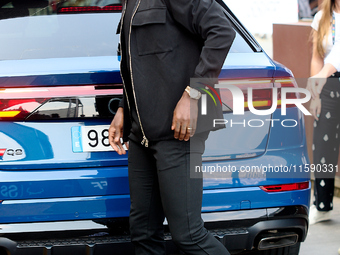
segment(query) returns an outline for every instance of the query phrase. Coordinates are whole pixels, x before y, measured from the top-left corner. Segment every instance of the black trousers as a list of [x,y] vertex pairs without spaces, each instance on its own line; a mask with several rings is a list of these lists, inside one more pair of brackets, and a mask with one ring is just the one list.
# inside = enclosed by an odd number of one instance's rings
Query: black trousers
[[314,120],[313,145],[313,162],[316,167],[327,169],[327,172],[315,172],[315,180],[314,193],[315,199],[314,203],[319,211],[328,211],[333,209],[334,179],[337,168],[339,150],[340,132],[340,85],[339,78],[328,78],[327,82],[324,87],[320,95],[321,101],[321,113],[318,121]]
[[[165,255],[165,243],[163,239],[163,225],[164,217],[166,217],[168,222],[173,241],[186,254],[191,254],[198,255],[202,254],[221,255],[225,255],[229,254],[226,248],[211,234],[204,227],[201,215],[203,182],[202,178],[190,178],[190,165],[201,164],[203,150],[208,133],[201,135],[197,135],[188,142],[175,140],[170,140],[154,142],[149,142],[148,148],[130,140],[129,155],[129,176],[131,200],[130,223],[131,239],[135,246],[136,254],[141,255]],[[190,147],[195,149],[190,151]]]

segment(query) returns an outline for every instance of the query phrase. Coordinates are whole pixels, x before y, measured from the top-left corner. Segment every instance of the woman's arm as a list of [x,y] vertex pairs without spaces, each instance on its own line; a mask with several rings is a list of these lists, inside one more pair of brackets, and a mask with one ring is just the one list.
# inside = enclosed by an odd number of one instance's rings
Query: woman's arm
[[[317,50],[316,40],[317,38],[317,31],[314,30],[313,35],[313,51],[311,63],[311,76],[314,76],[326,78],[330,76],[335,72],[337,71],[333,64],[329,61],[324,61],[323,57],[321,56]],[[332,49],[332,50],[327,58],[329,58],[336,53],[335,49]],[[339,58],[338,56],[337,59]],[[325,62],[326,64],[323,63]]]
[[336,71],[335,67],[328,63],[324,64],[324,60],[317,50],[316,41],[317,33],[314,29],[313,36],[313,50],[311,64],[311,76],[308,80],[307,87],[312,94],[312,98],[310,106],[310,111],[316,120],[318,120],[321,112],[321,101],[319,95],[323,87],[326,82],[328,77]]
[[311,66],[310,75],[313,76],[319,73],[323,67],[324,63],[323,58],[322,58],[317,50],[317,45],[316,41],[317,37],[317,31],[315,30],[313,30],[313,49],[311,62]]
[[[339,72],[340,70],[340,44],[339,42],[335,42],[335,43],[333,46],[331,51],[325,59],[324,61],[325,65],[329,64],[331,69],[330,70],[331,73],[334,70]],[[331,68],[334,67],[335,69]]]
[[313,51],[311,63],[311,77],[308,79],[307,88],[311,93],[313,99],[318,98],[321,91],[327,80],[327,78],[337,71],[335,67],[332,64],[328,63],[324,64],[324,60],[317,50],[316,41],[317,32],[315,30],[313,33]]
[[[333,67],[335,66],[329,63],[326,63],[320,71],[320,72],[313,76],[314,77],[327,78],[331,76],[331,75],[337,71],[335,67]],[[321,92],[320,90],[319,94]]]

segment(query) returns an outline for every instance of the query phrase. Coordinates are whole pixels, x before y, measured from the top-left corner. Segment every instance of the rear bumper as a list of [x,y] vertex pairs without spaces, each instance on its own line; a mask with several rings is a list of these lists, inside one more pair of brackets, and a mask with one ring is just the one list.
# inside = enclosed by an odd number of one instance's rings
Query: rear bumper
[[17,200],[6,200],[1,203],[0,207],[2,214],[0,218],[1,222],[0,224],[5,223],[22,223],[45,222],[73,220],[99,219],[106,218],[128,217],[130,204],[130,195],[112,195],[110,196],[78,197],[68,198],[60,198]]
[[[257,210],[242,210],[238,212],[230,212],[224,213],[223,217],[232,217],[238,213],[248,216],[246,218],[229,221],[212,221],[213,215],[209,215],[210,220],[205,223],[206,227],[217,236],[224,245],[230,250],[244,250],[242,249],[250,250],[258,247],[259,242],[263,236],[270,237],[274,237],[286,233],[295,233],[298,237],[297,241],[301,242],[305,240],[308,229],[308,209],[304,206],[289,206],[285,207],[268,208]],[[258,216],[262,213],[262,216]],[[216,216],[221,216],[221,214]]]
[[[10,223],[25,223],[63,221],[95,220],[111,218],[121,218],[128,217],[130,208],[130,195],[107,195],[105,196],[92,196],[61,198],[31,199],[4,200],[0,204],[1,217],[0,218],[0,225]],[[270,207],[274,208],[290,206],[301,206],[308,207],[310,200],[310,187],[304,190],[268,193],[262,190],[258,187],[246,187],[244,188],[216,189],[217,190],[205,190],[203,194],[203,205],[202,210],[206,222],[212,222],[221,221],[225,219],[236,221],[242,219],[247,219],[251,215],[252,218],[265,218],[269,216],[266,208]]]
[[[6,224],[2,225],[2,237],[0,237],[0,243],[10,243],[13,250],[13,240],[17,245],[17,253],[12,254],[60,254],[100,254],[102,255],[111,254],[113,250],[118,254],[132,254],[133,248],[128,235],[110,235],[108,231],[105,227],[89,222],[76,222],[65,222],[53,223],[54,227],[49,223],[15,224]],[[299,242],[303,241],[306,237],[308,229],[308,209],[304,206],[289,206],[285,207],[267,208],[252,210],[247,210],[213,213],[203,213],[202,216],[208,229],[231,251],[257,248],[258,244],[263,236],[277,236],[278,234],[295,233],[298,237]],[[172,244],[170,235],[165,235],[168,251],[172,251],[176,249]],[[27,233],[15,233],[14,228],[20,230],[31,229],[31,233],[27,230]],[[49,232],[43,232],[44,228],[49,228]],[[70,230],[73,224],[75,229]],[[11,238],[11,242],[7,241]]]
[[[251,250],[259,247],[259,243],[264,238],[281,236],[284,234],[290,234],[288,235],[296,234],[298,242],[305,239],[307,234],[308,224],[306,220],[300,219],[294,218],[296,219],[288,219],[265,221],[259,222],[251,227],[247,228],[236,228],[226,229],[210,230],[230,251],[241,250]],[[282,248],[289,245],[283,245]]]

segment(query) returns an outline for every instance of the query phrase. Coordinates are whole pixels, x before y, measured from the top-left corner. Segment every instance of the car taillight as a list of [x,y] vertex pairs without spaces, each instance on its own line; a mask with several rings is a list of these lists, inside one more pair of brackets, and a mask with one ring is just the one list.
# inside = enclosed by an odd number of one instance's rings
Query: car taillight
[[86,6],[68,7],[63,7],[59,9],[58,8],[58,13],[65,13],[63,14],[70,13],[90,13],[109,12],[121,12],[122,10],[122,5],[113,5],[109,6],[102,6],[104,7],[96,6]]
[[17,116],[21,111],[0,111],[0,118],[13,117]]
[[[294,78],[292,77],[289,77],[285,78],[278,78],[274,79],[274,87],[277,87],[278,89],[278,107],[281,107],[281,88],[285,88],[289,87],[296,88],[298,87],[296,82]],[[286,95],[286,99],[293,99],[300,98],[300,97],[299,93],[287,93]],[[288,104],[287,107],[293,107],[296,105],[292,104]]]
[[11,99],[1,98],[0,101],[0,121],[14,121],[23,120],[35,109],[39,106],[40,106],[42,102],[46,100],[47,99]]
[[308,182],[294,183],[290,184],[272,185],[260,186],[261,189],[266,192],[279,192],[290,191],[308,189],[309,187],[309,182],[307,181]]
[[[273,87],[277,88],[277,108],[281,107],[281,88],[288,87],[297,87],[294,77],[282,77],[284,78],[266,79],[257,78],[251,79],[242,79],[224,80],[220,81],[220,92],[223,103],[227,105],[232,108],[234,99],[232,94],[230,90],[226,88],[223,88],[223,86],[228,85],[232,85],[237,87],[242,90],[244,97],[244,109],[249,111],[249,104],[251,103],[255,109],[268,109],[272,107],[273,101],[273,94],[274,92]],[[289,99],[297,98],[300,96],[296,93],[287,93],[286,98]],[[253,102],[248,102],[248,94],[249,88],[252,88],[252,101]],[[287,105],[287,107],[292,107],[295,105]]]
[[[228,89],[223,87],[228,86],[234,86],[238,88],[242,91],[243,95],[244,105],[245,110],[249,110],[248,105],[248,89],[249,87],[253,88],[253,104],[256,109],[265,109],[271,107],[272,101],[271,90],[273,86],[272,79],[235,79],[231,80],[223,80],[218,83],[221,85],[220,92],[223,103],[232,109],[233,105],[234,98],[232,92]],[[240,100],[241,98],[235,99]]]
[[[122,93],[121,85],[110,84],[106,85],[69,86],[51,87],[21,88],[0,89],[0,121],[23,121],[28,119],[33,120],[57,118],[62,118],[60,115],[61,112],[66,113],[68,118],[81,117],[83,117],[83,111],[89,108],[85,104],[90,105],[93,109],[91,113],[102,115],[105,111],[105,117],[112,108],[117,107]],[[89,113],[86,117],[90,117]]]

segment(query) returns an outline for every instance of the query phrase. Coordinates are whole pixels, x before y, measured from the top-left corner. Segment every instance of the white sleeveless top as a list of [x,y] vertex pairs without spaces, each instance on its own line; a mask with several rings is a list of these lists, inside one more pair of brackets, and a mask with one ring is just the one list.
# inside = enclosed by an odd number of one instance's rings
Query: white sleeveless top
[[[324,38],[323,43],[323,47],[325,51],[324,65],[325,64],[329,63],[331,64],[336,68],[339,73],[340,69],[340,14],[335,12],[332,13],[334,13],[335,21],[335,42],[333,46],[332,31],[332,25],[330,25],[330,30],[327,37]],[[317,31],[319,26],[319,22],[321,18],[322,14],[322,11],[318,11],[320,12],[317,12],[311,25],[312,28]],[[331,24],[332,20],[330,20]]]

